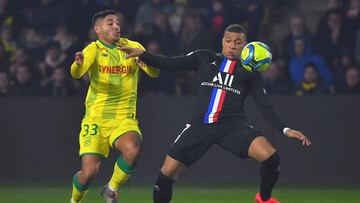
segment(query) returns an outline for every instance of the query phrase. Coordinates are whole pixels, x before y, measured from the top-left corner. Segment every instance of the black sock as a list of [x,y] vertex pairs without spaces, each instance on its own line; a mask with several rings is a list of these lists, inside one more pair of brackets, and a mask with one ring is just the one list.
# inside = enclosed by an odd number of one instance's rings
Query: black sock
[[260,195],[263,201],[267,200],[271,197],[271,193],[273,188],[274,187],[279,175],[280,171],[280,157],[279,155],[276,151],[274,154],[265,161],[262,164],[260,172],[261,179],[260,190]]
[[172,188],[173,180],[172,180],[166,176],[161,172],[160,173],[156,182],[153,189],[153,197],[154,203],[168,203],[171,201],[172,197]]

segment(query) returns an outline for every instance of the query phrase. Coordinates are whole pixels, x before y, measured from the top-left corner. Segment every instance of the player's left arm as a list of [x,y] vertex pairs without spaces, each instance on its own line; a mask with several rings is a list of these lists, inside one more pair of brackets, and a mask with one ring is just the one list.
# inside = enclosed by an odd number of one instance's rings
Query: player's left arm
[[[152,78],[156,78],[159,77],[160,71],[160,69],[156,68],[153,67],[148,65],[141,61],[142,60],[137,59],[138,61],[138,65],[146,74]],[[138,44],[138,48],[139,48],[145,51],[145,48],[140,44]]]
[[251,93],[254,99],[257,106],[267,122],[269,122],[274,128],[279,130],[279,131],[284,133],[286,136],[298,139],[298,140],[302,141],[302,144],[308,146],[312,143],[310,141],[302,132],[286,127],[270,103],[267,98],[266,91],[264,87],[264,84],[263,79],[260,73],[255,73],[257,74],[253,80],[251,86]]

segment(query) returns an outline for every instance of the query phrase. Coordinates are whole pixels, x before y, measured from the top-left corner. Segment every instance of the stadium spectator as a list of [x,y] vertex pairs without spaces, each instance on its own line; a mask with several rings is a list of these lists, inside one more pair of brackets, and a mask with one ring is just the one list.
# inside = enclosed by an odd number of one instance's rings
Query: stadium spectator
[[145,0],[139,7],[136,15],[135,26],[137,26],[140,24],[145,25],[154,23],[154,17],[156,12],[165,13],[163,14],[169,15],[173,10],[173,6],[170,4],[165,0]]
[[339,92],[342,94],[360,94],[360,72],[358,68],[352,67],[348,69],[346,73],[346,84]]
[[355,32],[357,30],[359,30],[360,26],[360,1],[358,0],[350,0],[348,9],[347,9],[345,14],[347,18],[347,20],[352,28],[355,28]]
[[0,33],[0,45],[2,48],[3,54],[6,55],[7,58],[3,59],[2,60],[0,56],[0,60],[5,61],[8,63],[13,62],[15,59],[15,53],[17,45],[16,44],[12,30],[12,28],[7,26],[2,26],[4,27],[0,27],[1,28]]
[[60,48],[60,50],[66,54],[67,55],[73,54],[75,51],[79,49],[78,40],[75,36],[70,34],[66,25],[59,25],[56,29],[55,34],[52,38],[52,42],[53,41],[59,44]]
[[10,66],[9,71],[11,76],[14,77],[18,67],[28,64],[30,62],[29,59],[28,51],[25,50],[25,48],[20,47],[16,49],[15,54],[15,60]]
[[56,68],[55,68],[51,76],[51,78],[44,86],[42,90],[42,94],[44,95],[62,97],[68,96],[72,96],[76,94],[75,88],[69,79],[64,68],[60,67]]
[[291,58],[289,64],[289,71],[290,77],[294,85],[297,86],[301,85],[301,80],[303,79],[304,73],[305,68],[308,63],[313,63],[317,69],[318,72],[324,83],[329,89],[330,92],[333,93],[335,92],[332,75],[328,68],[326,66],[325,62],[322,57],[313,53],[309,41],[307,41],[302,37],[298,37],[294,39],[292,46]]
[[8,0],[0,0],[0,28],[4,26],[11,26],[13,23],[14,18],[9,8]]
[[[214,41],[220,42],[223,36],[223,29],[226,27],[227,23],[227,17],[225,7],[223,1],[219,0],[213,0],[212,4],[212,8],[210,13],[212,30],[212,34],[214,37]],[[221,43],[216,43],[215,45],[215,49],[217,50],[221,48]]]
[[0,97],[6,96],[10,95],[10,82],[8,76],[6,72],[0,70]]
[[258,39],[261,22],[263,18],[263,10],[261,0],[244,0],[240,1],[236,0],[229,0],[228,2],[228,6],[226,7],[229,13],[229,19],[232,19],[228,22],[231,23],[239,23],[243,24],[247,27],[248,33],[248,42],[253,41]]
[[275,62],[277,61],[273,62],[272,63],[267,71],[265,71],[263,75],[265,84],[265,88],[268,95],[286,95],[291,94],[293,90],[291,81],[287,78],[285,72],[284,68],[281,64],[281,62]]
[[348,53],[343,53],[341,57],[341,64],[338,66],[336,68],[333,75],[334,75],[334,81],[337,92],[339,92],[339,89],[343,89],[346,83],[345,77],[346,79],[346,74],[347,70],[354,66],[354,59],[352,58],[352,54]]
[[17,96],[29,96],[34,95],[37,93],[38,87],[32,77],[32,74],[28,66],[26,65],[20,65],[16,70],[15,75],[15,79],[13,89],[13,94]]
[[172,29],[173,33],[175,33],[177,36],[180,32],[180,31],[183,20],[184,15],[186,11],[186,3],[179,1],[181,2],[176,3],[175,5],[174,12],[171,13],[169,19],[169,23]]
[[[141,74],[140,86],[139,93],[143,95],[155,95],[159,96],[164,95],[173,95],[175,91],[175,73],[170,71],[162,70],[157,80],[149,79],[151,78],[146,77],[144,73]],[[150,41],[146,46],[146,50],[152,53],[161,54],[163,53],[159,44],[157,41]]]
[[304,70],[303,78],[298,87],[297,88],[296,92],[295,92],[297,96],[309,95],[318,94],[323,94],[327,92],[327,88],[323,85],[321,80],[319,77],[318,71],[317,67],[313,64],[307,64]]
[[175,51],[173,45],[172,41],[173,42],[179,41],[178,40],[173,32],[169,23],[167,15],[163,13],[159,12],[155,12],[154,15],[153,30],[154,28],[154,38],[151,40],[155,40],[158,41],[160,46],[163,51],[171,55],[177,54],[176,53],[176,49]]
[[7,71],[9,69],[8,65],[9,67],[9,62],[8,60],[9,58],[7,54],[4,49],[4,48],[0,43],[0,71]]
[[67,61],[66,60],[66,54],[60,49],[60,45],[57,43],[52,43],[48,45],[45,56],[43,60],[43,62],[48,68],[53,69],[60,66],[65,66]]
[[345,51],[349,51],[353,52],[354,46],[355,36],[353,32],[346,27],[343,17],[340,11],[336,10],[330,10],[326,16],[326,24],[323,28],[319,26],[316,38],[317,45],[317,49],[318,53],[322,55],[326,61],[332,71],[334,67],[339,66],[340,60],[341,53]]
[[290,32],[283,38],[282,47],[282,52],[281,54],[284,59],[288,62],[290,59],[290,55],[292,48],[291,46],[294,40],[298,37],[302,37],[311,44],[312,44],[312,35],[308,30],[306,26],[304,18],[301,16],[295,15],[290,18],[289,25]]
[[58,25],[66,23],[67,15],[67,11],[70,6],[71,6],[70,1],[45,0],[39,0],[39,1],[35,8],[34,13],[35,14],[34,19],[35,26],[38,28],[47,35],[52,35],[55,29]]
[[[189,13],[184,17],[183,24],[180,35],[179,48],[179,54],[186,54],[194,50],[203,48],[213,50],[213,45],[211,36],[210,31],[206,29],[202,20],[199,14],[193,13]],[[182,94],[186,95],[191,94],[195,94],[196,89],[194,85],[195,77],[195,72],[179,72],[177,78],[177,96]]]
[[48,39],[41,30],[34,27],[23,28],[22,31],[21,36],[19,40],[19,46],[24,47],[28,52],[30,56],[31,62],[35,62],[39,60],[43,57],[44,53],[44,49],[48,40]]

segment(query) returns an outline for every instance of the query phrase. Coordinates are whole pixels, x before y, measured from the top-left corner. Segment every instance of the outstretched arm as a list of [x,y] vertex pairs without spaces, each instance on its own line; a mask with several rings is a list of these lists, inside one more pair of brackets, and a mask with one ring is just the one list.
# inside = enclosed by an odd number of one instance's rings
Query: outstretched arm
[[140,60],[149,65],[155,67],[162,69],[173,70],[196,70],[197,68],[197,54],[196,52],[192,52],[184,56],[169,57],[165,56],[152,54],[143,50],[138,48],[124,47],[123,47],[118,48],[126,53],[127,53],[127,58],[134,57],[139,57]]
[[310,141],[302,132],[291,129],[287,127],[286,127],[273,108],[267,98],[266,93],[264,86],[262,77],[260,73],[258,73],[258,74],[252,83],[252,87],[251,92],[257,106],[267,122],[269,122],[272,126],[285,134],[286,136],[300,140],[304,146],[308,146],[312,143]]

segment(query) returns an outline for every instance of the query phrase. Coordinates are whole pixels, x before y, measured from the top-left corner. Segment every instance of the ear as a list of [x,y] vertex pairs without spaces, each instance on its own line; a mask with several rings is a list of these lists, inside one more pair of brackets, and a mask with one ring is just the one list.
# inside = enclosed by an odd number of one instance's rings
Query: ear
[[94,27],[94,30],[96,34],[100,34],[101,33],[101,29],[99,25],[97,23]]

